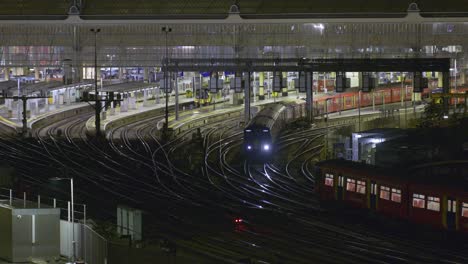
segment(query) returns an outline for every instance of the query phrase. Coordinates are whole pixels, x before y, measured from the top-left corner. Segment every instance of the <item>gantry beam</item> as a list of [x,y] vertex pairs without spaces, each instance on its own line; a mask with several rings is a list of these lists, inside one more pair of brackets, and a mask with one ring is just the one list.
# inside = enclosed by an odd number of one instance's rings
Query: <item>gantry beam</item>
[[403,58],[385,59],[307,59],[303,58],[271,59],[257,59],[253,58],[237,59],[226,59],[222,58],[218,59],[169,59],[168,71],[222,71],[247,72],[251,71],[255,72],[266,71],[274,72],[275,71],[305,71],[328,72],[336,71],[353,72],[408,72],[425,71],[448,72],[450,68],[450,58],[411,58],[407,59]]

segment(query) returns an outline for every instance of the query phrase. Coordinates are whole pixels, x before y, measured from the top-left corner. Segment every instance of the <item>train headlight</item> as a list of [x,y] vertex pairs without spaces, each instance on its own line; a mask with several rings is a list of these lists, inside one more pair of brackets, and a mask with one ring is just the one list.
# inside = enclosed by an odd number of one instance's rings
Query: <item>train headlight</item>
[[270,150],[270,146],[267,144],[266,143],[263,147],[264,150],[266,151]]
[[247,147],[248,150],[251,150],[252,148],[251,144],[250,146],[249,144]]

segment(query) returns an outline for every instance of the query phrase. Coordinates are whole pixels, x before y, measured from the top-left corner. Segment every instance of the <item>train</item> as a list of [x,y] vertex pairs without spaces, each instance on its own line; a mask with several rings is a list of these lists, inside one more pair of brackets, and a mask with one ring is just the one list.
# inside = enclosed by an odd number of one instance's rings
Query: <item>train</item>
[[[351,91],[353,92],[335,93],[331,93],[320,97],[316,100],[314,100],[314,105],[313,107],[315,116],[323,114],[327,112],[330,113],[354,109],[359,107],[359,91]],[[401,86],[394,86],[393,87],[383,88],[375,90],[371,93],[361,93],[360,104],[361,107],[368,107],[374,105],[388,104],[401,102],[401,95],[403,92],[403,101],[411,101],[417,98],[413,98],[413,91],[412,87],[402,89]],[[421,94],[421,100],[431,100],[431,95],[434,93],[441,92],[442,89],[431,89],[425,88]],[[468,87],[463,86],[458,88],[457,90],[451,89],[450,93],[463,93],[468,91]],[[456,99],[458,104],[464,103],[464,98],[450,98],[449,104],[454,105]],[[325,105],[328,100],[327,107]]]
[[[316,191],[321,201],[325,203],[329,202],[345,204],[350,207],[370,210],[387,217],[403,219],[413,223],[457,232],[468,236],[468,192],[466,188],[468,184],[466,167],[468,163],[463,164],[447,162],[445,163],[420,165],[410,169],[386,168],[340,159],[321,161],[315,165],[314,175],[316,179]],[[440,175],[444,171],[450,172],[446,175]]]
[[253,158],[266,159],[271,158],[275,148],[275,141],[279,134],[286,124],[300,117],[304,116],[305,112],[305,103],[300,101],[294,101],[290,102],[280,102],[266,105],[255,117],[250,120],[244,130],[244,139],[243,148],[244,152],[248,157]]
[[[287,123],[305,115],[305,101],[301,103],[279,103],[267,106],[256,115],[247,125],[244,130],[244,138],[243,151],[250,158],[255,157],[270,158],[273,152],[274,143],[277,136]],[[402,89],[401,87],[390,87],[378,89],[370,93],[366,93],[362,92],[359,100],[359,91],[352,91],[341,93],[331,93],[321,96],[314,100],[313,105],[313,112],[314,116],[320,116],[326,113],[330,113],[355,109],[359,107],[368,107],[374,105],[379,105],[397,103],[404,101],[410,101],[415,99],[411,87]],[[426,88],[421,94],[421,100],[427,99],[431,99],[432,90]],[[459,87],[456,92],[463,92],[468,91],[467,87]],[[465,99],[459,98],[458,104],[463,105]],[[451,97],[449,103],[454,104],[456,99]]]
[[195,96],[194,103],[198,106],[203,105],[207,106],[206,105],[210,104],[212,100],[212,96],[210,92],[209,93],[209,89],[203,88],[200,92],[200,90],[195,91]]

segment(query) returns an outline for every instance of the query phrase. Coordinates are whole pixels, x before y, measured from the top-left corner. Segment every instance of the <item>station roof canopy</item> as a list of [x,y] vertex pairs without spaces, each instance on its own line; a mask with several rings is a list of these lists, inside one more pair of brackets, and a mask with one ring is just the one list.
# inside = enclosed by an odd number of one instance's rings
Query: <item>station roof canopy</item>
[[168,61],[168,69],[172,71],[220,71],[224,70],[237,71],[297,71],[301,70],[324,71],[345,71],[365,72],[386,71],[406,71],[410,72],[421,71],[432,71],[449,72],[450,66],[450,58],[389,58],[391,59],[379,58],[374,59],[366,58],[340,59],[296,59],[292,58],[288,59],[250,59],[246,58],[240,59],[212,59],[173,59]]
[[[173,0],[169,1],[139,0],[134,1],[122,0],[77,0],[80,12],[83,16],[113,15],[118,16],[145,15],[208,15],[221,17],[226,16],[231,5],[237,1],[241,14],[248,15],[288,14],[337,13],[404,13],[411,2],[417,2],[422,12],[468,12],[468,7],[465,0],[447,0],[443,1],[437,0],[398,0],[386,1],[364,0],[316,0],[312,1],[296,0],[240,0],[236,1],[230,0]],[[67,0],[1,0],[0,5],[0,15],[15,16],[55,16],[59,18],[67,15],[73,1]]]
[[[187,59],[233,58],[279,59],[296,58],[448,58],[457,59],[457,67],[468,68],[468,62],[465,58],[468,50],[468,7],[466,0],[397,0],[387,1],[365,0],[254,0],[131,0],[0,0],[0,66],[5,67],[61,67],[65,65],[91,67],[96,63],[98,67],[160,67],[164,57]],[[172,29],[170,33],[163,31],[164,26]],[[239,12],[232,8],[234,3],[238,4]],[[76,2],[77,9],[70,8]],[[100,29],[99,34],[91,29]],[[413,1],[419,5],[410,5]]]

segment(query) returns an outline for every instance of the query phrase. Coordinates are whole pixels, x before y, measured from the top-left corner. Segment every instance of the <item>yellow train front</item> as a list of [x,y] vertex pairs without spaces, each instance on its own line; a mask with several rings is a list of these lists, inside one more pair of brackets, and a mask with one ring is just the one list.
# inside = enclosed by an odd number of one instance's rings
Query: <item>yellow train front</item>
[[212,97],[208,89],[203,89],[200,91],[196,91],[195,93],[195,97],[194,101],[197,106],[203,105],[204,106],[205,106],[211,103],[212,99]]

